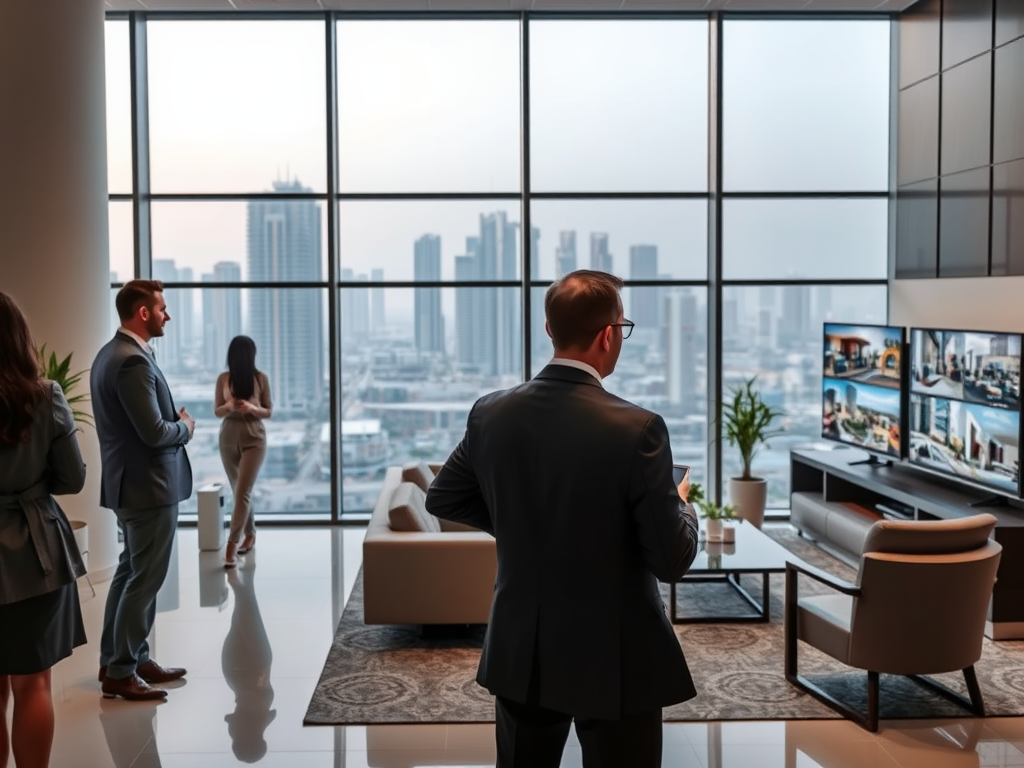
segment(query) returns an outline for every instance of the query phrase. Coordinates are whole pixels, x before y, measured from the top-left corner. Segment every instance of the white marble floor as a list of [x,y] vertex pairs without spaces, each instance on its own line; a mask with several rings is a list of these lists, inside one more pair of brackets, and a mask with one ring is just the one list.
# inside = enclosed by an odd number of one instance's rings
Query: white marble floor
[[[170,575],[159,600],[159,612],[153,640],[153,656],[163,664],[189,667],[187,681],[171,685],[167,702],[155,704],[102,699],[96,679],[99,634],[106,584],[97,584],[96,598],[84,587],[83,602],[90,643],[55,668],[53,682],[57,722],[52,768],[192,768],[215,768],[243,763],[286,768],[410,767],[435,765],[494,766],[493,727],[476,725],[303,727],[302,719],[331,642],[335,626],[360,564],[362,529],[263,528],[256,549],[233,575],[224,573],[218,553],[199,553],[195,529],[181,529]],[[664,765],[709,768],[967,768],[975,766],[1024,766],[1024,718],[885,722],[877,735],[843,721],[680,723],[665,725]],[[562,765],[582,766],[578,743],[571,737]]]

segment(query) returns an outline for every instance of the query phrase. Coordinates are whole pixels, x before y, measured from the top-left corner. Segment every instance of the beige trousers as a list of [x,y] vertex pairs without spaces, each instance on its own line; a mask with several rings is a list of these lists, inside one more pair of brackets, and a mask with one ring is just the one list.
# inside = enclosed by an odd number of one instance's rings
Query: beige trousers
[[219,439],[220,456],[234,495],[234,502],[229,537],[229,541],[236,544],[241,540],[243,533],[247,536],[255,534],[255,524],[252,508],[251,497],[255,481],[266,455],[266,430],[261,420],[250,416],[225,418],[222,422]]

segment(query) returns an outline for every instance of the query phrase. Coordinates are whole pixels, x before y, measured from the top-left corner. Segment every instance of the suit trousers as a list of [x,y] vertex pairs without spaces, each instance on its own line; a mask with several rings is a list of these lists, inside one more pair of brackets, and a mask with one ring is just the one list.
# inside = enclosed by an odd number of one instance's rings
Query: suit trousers
[[574,721],[581,747],[584,768],[660,768],[662,753],[662,709],[658,708],[625,716],[619,720],[602,720],[584,717],[577,717],[533,704],[524,704],[499,696],[496,700],[496,724],[497,768],[559,768],[570,725]]
[[134,674],[138,666],[149,660],[148,637],[155,621],[157,594],[167,575],[178,518],[178,503],[143,509],[116,509],[115,513],[123,531],[124,544],[106,601],[100,647],[100,666],[107,666],[107,676],[121,679]]
[[229,417],[222,422],[219,439],[220,456],[233,493],[234,501],[228,541],[238,544],[243,534],[247,536],[256,534],[251,499],[253,489],[257,476],[266,456],[266,431],[261,419]]

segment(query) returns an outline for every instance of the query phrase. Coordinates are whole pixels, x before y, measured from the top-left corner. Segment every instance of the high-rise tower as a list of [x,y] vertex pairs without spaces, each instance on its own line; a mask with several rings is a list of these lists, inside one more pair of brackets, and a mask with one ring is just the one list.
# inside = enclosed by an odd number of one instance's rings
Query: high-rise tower
[[[630,314],[639,329],[660,329],[662,310],[662,289],[658,286],[636,286],[630,288]],[[658,280],[658,250],[656,245],[641,244],[630,246],[630,280]]]
[[[241,293],[239,289],[231,288],[205,288],[201,289],[203,320],[203,368],[209,372],[220,371],[225,367],[227,350],[230,340],[241,333]],[[236,262],[221,261],[214,264],[213,272],[202,276],[202,281],[210,283],[239,283],[241,279],[241,266]]]
[[[415,338],[417,350],[422,353],[445,353],[444,335],[440,288],[424,288],[414,288],[414,314]],[[441,280],[441,240],[438,235],[424,234],[414,243],[414,277],[417,282],[436,282]]]
[[607,233],[592,232],[590,236],[590,269],[610,273],[612,272],[612,257],[608,249],[608,237]]
[[[319,290],[283,288],[271,290],[254,290],[249,305],[249,327],[259,350],[258,366],[269,376],[276,411],[301,417],[321,404],[325,389],[324,377],[322,296]],[[321,280],[321,209],[315,200],[255,200],[248,203],[248,268],[250,281],[274,283],[297,281],[316,282]],[[276,193],[310,192],[297,181],[274,181],[273,188]]]

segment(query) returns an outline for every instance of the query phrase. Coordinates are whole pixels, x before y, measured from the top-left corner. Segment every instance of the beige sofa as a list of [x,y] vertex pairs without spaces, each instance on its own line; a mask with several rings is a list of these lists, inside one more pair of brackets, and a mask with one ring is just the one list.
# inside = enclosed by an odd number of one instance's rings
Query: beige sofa
[[[494,537],[479,530],[433,517],[422,506],[426,488],[439,466],[420,464],[388,469],[363,542],[364,620],[366,624],[483,624],[488,622],[496,573],[496,553]],[[408,529],[395,531],[394,526]]]

